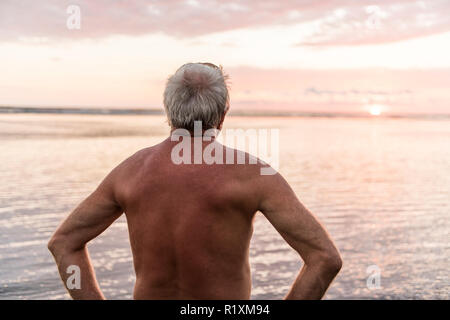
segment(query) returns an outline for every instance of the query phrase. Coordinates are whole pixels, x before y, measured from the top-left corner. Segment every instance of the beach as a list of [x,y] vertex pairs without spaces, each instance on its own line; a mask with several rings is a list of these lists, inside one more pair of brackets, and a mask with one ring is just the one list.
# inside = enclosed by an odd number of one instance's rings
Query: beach
[[[449,213],[450,175],[450,121],[446,119],[311,117],[234,117],[226,118],[224,128],[261,129],[279,129],[279,170],[291,185],[300,199],[323,223],[335,241],[343,257],[344,267],[326,295],[326,299],[449,299],[450,279]],[[122,161],[140,149],[156,144],[168,136],[169,129],[165,118],[160,115],[0,114],[0,270],[0,299],[68,299],[52,258],[46,247],[49,237],[63,218],[96,187],[105,175]],[[255,220],[250,256],[253,285],[252,299],[280,299],[286,294],[301,265],[301,260],[262,215],[258,214]],[[135,279],[125,217],[123,216],[88,246],[101,288],[108,299],[131,299]],[[372,288],[367,287],[368,269],[372,265],[380,269],[380,287]]]

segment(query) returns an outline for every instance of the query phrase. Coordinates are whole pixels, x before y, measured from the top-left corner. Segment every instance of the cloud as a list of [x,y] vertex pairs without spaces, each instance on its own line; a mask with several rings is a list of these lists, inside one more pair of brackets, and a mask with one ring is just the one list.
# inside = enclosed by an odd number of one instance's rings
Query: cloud
[[449,109],[448,102],[450,98],[449,84],[450,80],[450,68],[434,69],[397,69],[375,68],[353,69],[329,69],[325,70],[311,69],[264,69],[248,67],[236,67],[224,69],[231,76],[231,99],[232,105],[270,109],[293,109],[314,110],[331,108],[335,107],[341,110],[354,110],[371,103],[378,103],[390,106],[392,111],[413,112],[426,112],[430,111],[448,113]]
[[[312,23],[314,27],[311,33],[298,40],[299,45],[352,45],[395,41],[442,32],[450,30],[450,3],[446,0],[410,1],[402,0],[380,1],[378,7],[368,0],[338,0],[334,1],[320,0],[297,0],[271,1],[249,0],[239,1],[201,0],[163,0],[159,1],[131,0],[75,0],[71,1],[53,0],[1,0],[0,5],[0,41],[14,41],[18,39],[32,39],[37,42],[43,42],[54,39],[101,38],[117,34],[134,36],[155,33],[163,33],[180,39],[243,28],[254,28],[273,25],[290,25],[306,23]],[[70,30],[65,26],[68,15],[66,11],[69,5],[79,5],[81,10],[81,30]]]
[[309,87],[304,90],[305,95],[311,95],[309,94],[320,96],[328,95],[329,96],[339,96],[354,95],[369,96],[367,95],[374,96],[394,96],[412,94],[412,91],[408,89],[392,91],[393,90],[359,90],[355,89],[347,90],[339,90],[319,89],[315,87]]
[[433,1],[397,1],[383,2],[379,5],[366,5],[340,8],[316,21],[314,32],[305,39],[299,42],[298,45],[324,46],[343,45],[358,45],[394,42],[450,31],[450,2],[445,0],[435,0]]

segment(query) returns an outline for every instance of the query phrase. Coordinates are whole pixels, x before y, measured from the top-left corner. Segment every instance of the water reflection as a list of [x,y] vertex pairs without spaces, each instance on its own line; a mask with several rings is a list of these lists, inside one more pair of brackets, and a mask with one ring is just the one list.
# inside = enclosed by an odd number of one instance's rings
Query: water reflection
[[[280,128],[280,171],[292,185],[302,201],[322,220],[336,241],[344,259],[344,267],[326,298],[449,298],[449,233],[450,153],[448,146],[450,127],[446,121],[367,119],[273,118],[229,118],[226,123],[227,128]],[[83,199],[115,165],[139,149],[158,142],[168,133],[163,117],[156,116],[133,116],[1,115],[0,190],[0,298],[27,299],[68,299],[46,246],[46,241],[61,219]],[[290,249],[263,216],[256,217],[251,249],[251,260],[253,276],[253,299],[282,298],[302,265],[296,253]],[[89,246],[100,284],[107,298],[124,299],[131,298],[134,276],[125,220],[123,216]],[[371,291],[366,287],[367,267],[374,264],[381,268],[381,289]]]

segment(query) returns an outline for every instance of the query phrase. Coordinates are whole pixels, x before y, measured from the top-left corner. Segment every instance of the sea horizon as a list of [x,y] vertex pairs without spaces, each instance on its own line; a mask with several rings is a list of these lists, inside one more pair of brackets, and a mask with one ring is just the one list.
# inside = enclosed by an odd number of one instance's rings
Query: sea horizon
[[[248,110],[239,109],[230,111],[228,116],[249,117],[314,117],[337,118],[362,118],[413,119],[446,120],[450,120],[450,113],[410,113],[384,112],[378,115],[373,115],[363,111],[358,112],[354,111],[324,111],[290,110]],[[164,108],[146,107],[133,108],[113,107],[82,107],[64,106],[60,107],[48,106],[38,107],[40,106],[16,106],[0,105],[0,114],[11,114],[18,113],[33,114],[59,114],[114,115],[164,115]]]

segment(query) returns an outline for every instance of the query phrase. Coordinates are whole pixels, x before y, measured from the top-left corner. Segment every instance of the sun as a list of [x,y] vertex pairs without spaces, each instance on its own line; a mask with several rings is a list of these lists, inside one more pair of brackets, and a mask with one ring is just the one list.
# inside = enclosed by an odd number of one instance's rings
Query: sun
[[369,111],[370,115],[375,116],[377,116],[381,115],[381,114],[383,110],[382,106],[378,105],[372,105],[370,106],[369,107]]

